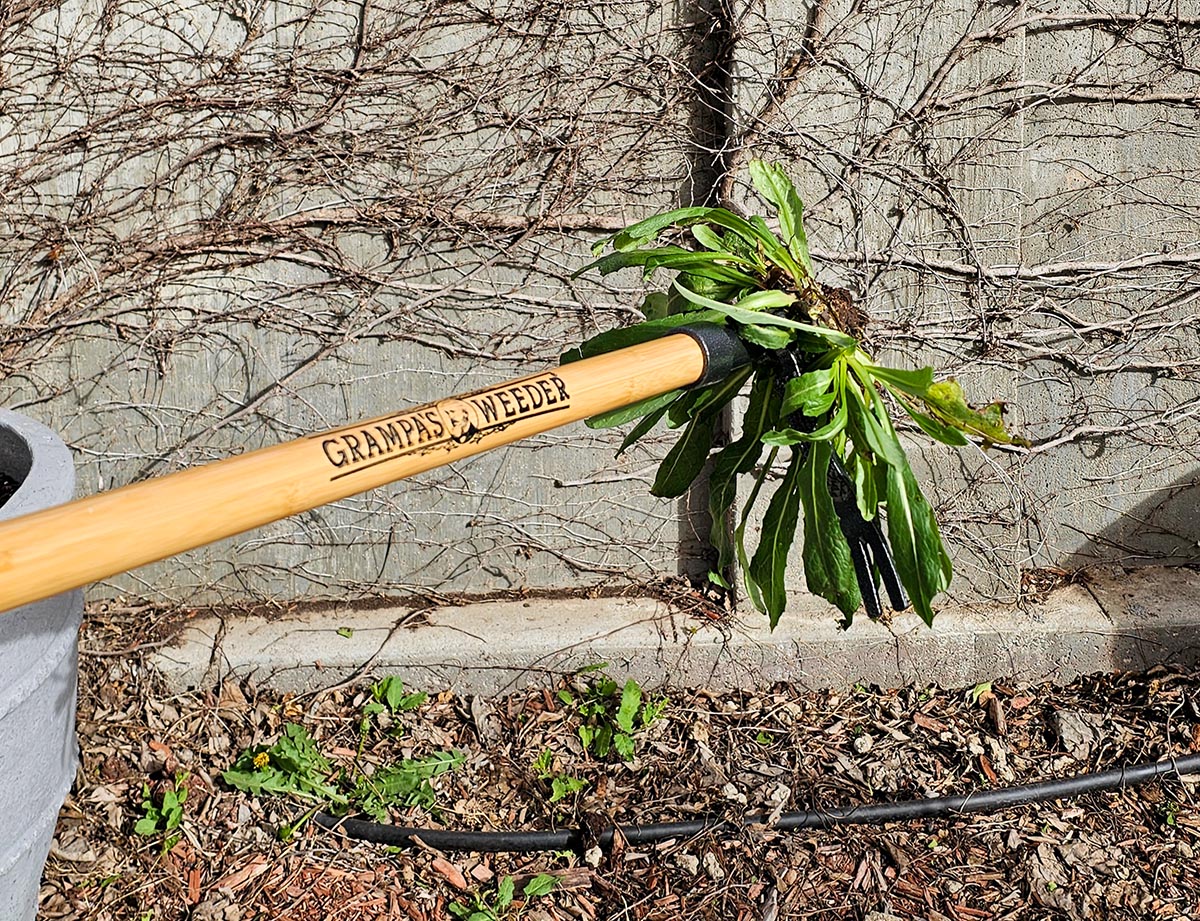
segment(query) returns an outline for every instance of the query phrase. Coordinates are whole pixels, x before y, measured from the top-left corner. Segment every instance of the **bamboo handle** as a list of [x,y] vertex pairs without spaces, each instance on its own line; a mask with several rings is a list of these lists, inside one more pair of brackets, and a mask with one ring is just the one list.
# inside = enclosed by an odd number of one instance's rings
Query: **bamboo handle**
[[697,382],[706,372],[707,346],[691,335],[673,335],[465,394],[124,487],[0,523],[0,612],[41,599],[511,442]]

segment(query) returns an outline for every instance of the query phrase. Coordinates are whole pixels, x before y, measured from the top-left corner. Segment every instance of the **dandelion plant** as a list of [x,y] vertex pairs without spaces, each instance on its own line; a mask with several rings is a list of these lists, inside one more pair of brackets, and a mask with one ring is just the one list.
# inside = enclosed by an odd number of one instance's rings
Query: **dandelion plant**
[[[828,483],[830,465],[840,463],[853,483],[858,511],[867,522],[882,516],[897,572],[917,613],[929,624],[933,619],[931,600],[951,583],[951,565],[931,507],[913,474],[893,422],[892,411],[906,413],[930,438],[954,446],[1022,443],[1005,429],[1000,401],[973,409],[954,378],[937,381],[930,367],[902,369],[878,365],[861,343],[867,320],[846,291],[817,282],[803,226],[803,204],[781,166],[754,160],[748,167],[756,191],[774,211],[778,233],[760,216],[743,217],[725,208],[695,207],[673,210],[644,220],[596,244],[596,260],[580,270],[606,274],[638,268],[646,279],[669,272],[670,285],[644,298],[644,322],[599,334],[563,357],[565,362],[648,341],[685,324],[712,323],[733,328],[751,353],[752,364],[722,381],[699,389],[678,390],[587,420],[595,428],[635,423],[619,448],[622,452],[662,422],[682,433],[659,467],[650,492],[659,497],[679,497],[690,487],[712,454],[710,480],[711,540],[719,558],[710,579],[726,587],[724,575],[737,558],[749,599],[776,624],[785,607],[784,568],[802,520],[803,565],[809,590],[839,607],[848,624],[862,602],[849,545],[838,523]],[[739,438],[714,451],[713,433],[724,408],[748,386],[749,396]],[[766,501],[758,546],[747,548],[747,523],[757,502]],[[801,374],[784,375],[779,355],[785,351],[801,355]],[[753,478],[741,509],[732,509],[739,475]]]

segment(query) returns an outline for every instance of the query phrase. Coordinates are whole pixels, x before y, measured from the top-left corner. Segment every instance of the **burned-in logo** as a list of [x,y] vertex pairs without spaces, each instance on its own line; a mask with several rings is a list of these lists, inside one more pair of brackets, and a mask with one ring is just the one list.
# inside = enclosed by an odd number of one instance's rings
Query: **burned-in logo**
[[571,404],[566,384],[553,372],[462,396],[444,400],[358,426],[312,437],[321,438],[321,448],[328,463],[338,470],[333,480],[403,456],[434,450],[445,450],[483,438],[522,419],[563,410]]
[[458,399],[447,399],[436,404],[446,424],[450,439],[456,443],[467,443],[480,429],[477,413],[468,402]]

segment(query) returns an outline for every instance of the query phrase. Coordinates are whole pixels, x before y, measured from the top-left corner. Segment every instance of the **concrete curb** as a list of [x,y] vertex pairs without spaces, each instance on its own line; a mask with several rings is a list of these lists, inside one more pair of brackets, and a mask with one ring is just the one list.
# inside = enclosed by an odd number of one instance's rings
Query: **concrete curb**
[[1142,669],[1165,662],[1193,665],[1200,661],[1200,573],[1184,569],[1147,569],[1061,588],[1043,602],[1026,608],[942,610],[931,631],[909,614],[889,628],[860,618],[848,632],[838,629],[833,611],[812,598],[795,605],[772,634],[761,617],[744,615],[729,625],[706,623],[649,598],[486,602],[416,614],[400,607],[357,610],[349,604],[322,607],[280,618],[206,616],[190,624],[171,646],[158,650],[150,660],[174,690],[214,686],[227,677],[247,678],[282,691],[303,692],[333,685],[357,675],[397,675],[413,688],[491,695],[549,683],[594,662],[608,662],[612,674],[636,679],[645,686],[703,686],[715,689],[750,688],[787,680],[811,687],[839,687],[862,681],[889,688],[911,684],[966,685],[1003,676],[1025,681],[1068,680],[1087,673]]

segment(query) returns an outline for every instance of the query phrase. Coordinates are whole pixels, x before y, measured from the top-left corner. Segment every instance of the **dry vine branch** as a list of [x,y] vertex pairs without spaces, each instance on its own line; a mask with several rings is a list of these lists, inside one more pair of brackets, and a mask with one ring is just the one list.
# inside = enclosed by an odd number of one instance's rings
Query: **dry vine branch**
[[[1109,534],[1147,495],[1194,482],[1200,431],[1188,390],[1200,371],[1200,170],[1194,164],[1200,20],[1161,3],[1139,14],[1101,4],[1073,14],[1038,0],[1016,7],[957,0],[933,14],[916,0],[854,5],[821,0],[795,21],[773,0],[691,0],[682,4],[533,2],[400,4],[390,0],[114,3],[81,15],[59,0],[16,0],[0,9],[0,376],[6,405],[31,409],[62,430],[80,454],[87,491],[457,389],[477,362],[497,377],[553,360],[564,345],[631,316],[636,292],[604,291],[570,279],[595,238],[664,205],[716,196],[747,206],[741,164],[752,154],[785,159],[807,197],[814,251],[829,279],[851,289],[872,316],[873,345],[927,355],[945,372],[990,376],[1041,449],[940,475],[943,520],[980,592],[1016,595],[1021,565],[1063,565],[1096,549],[1066,524],[1150,557],[1177,558],[1186,543],[1176,527]],[[632,498],[627,478],[650,466],[652,454],[633,455],[614,471],[606,445],[587,433],[416,484],[400,495],[365,498],[205,553],[127,586],[271,597],[360,591],[568,584],[675,570],[672,510]],[[1173,518],[1189,493],[1182,487],[1150,520]],[[1149,449],[1167,451],[1161,463],[1143,464]]]

